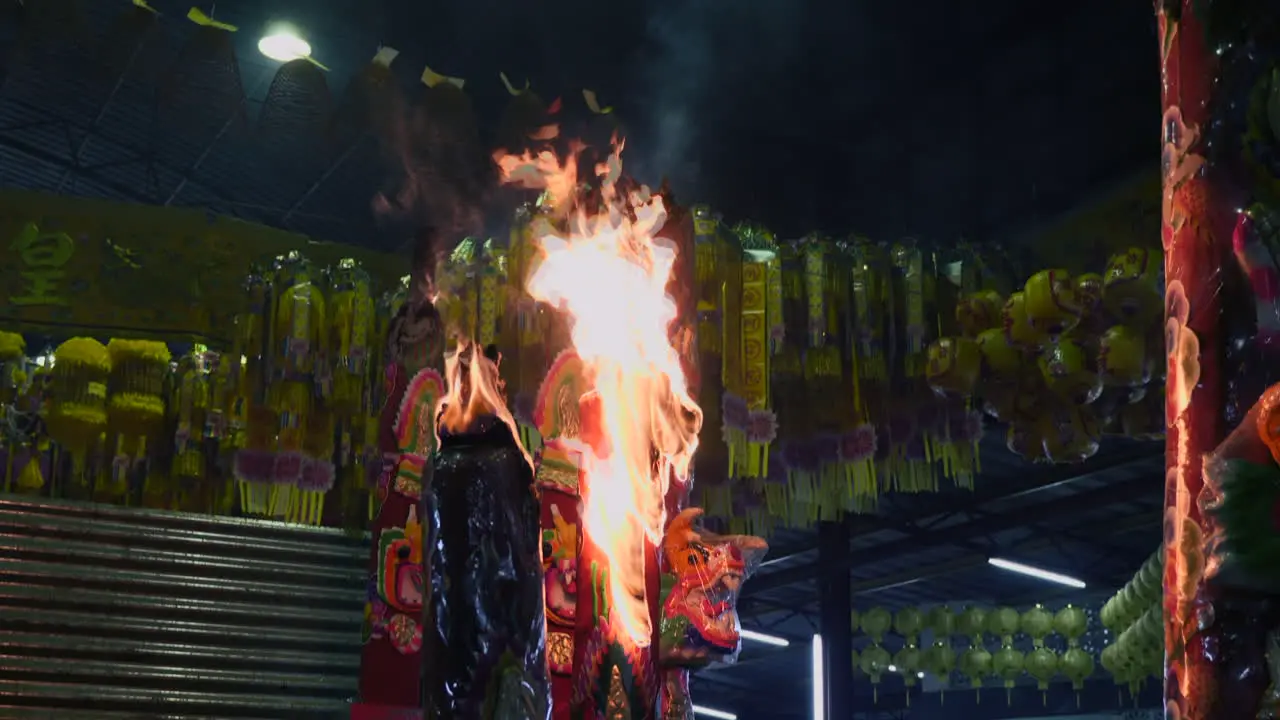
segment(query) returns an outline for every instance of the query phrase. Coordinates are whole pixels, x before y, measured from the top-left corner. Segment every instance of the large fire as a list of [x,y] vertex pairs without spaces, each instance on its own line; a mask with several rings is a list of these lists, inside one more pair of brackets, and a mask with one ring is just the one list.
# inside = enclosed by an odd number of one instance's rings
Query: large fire
[[572,343],[587,367],[593,386],[592,397],[585,399],[597,428],[584,429],[583,519],[586,529],[608,561],[612,629],[617,640],[629,638],[637,647],[649,646],[652,630],[645,590],[646,541],[658,546],[665,524],[665,497],[671,482],[687,482],[702,420],[701,411],[690,396],[670,330],[678,311],[665,290],[677,256],[674,245],[656,236],[667,218],[663,198],[642,186],[625,192],[620,190],[622,142],[615,142],[609,157],[595,168],[600,193],[589,201],[578,189],[575,151],[564,162],[551,153],[497,157],[505,182],[546,191],[565,232],[544,228],[536,239],[543,254],[526,283],[530,296],[559,308],[570,317]]
[[484,355],[473,341],[459,340],[455,350],[446,354],[445,361],[446,392],[437,405],[438,418],[435,427],[439,447],[439,429],[453,433],[467,432],[478,419],[488,416],[496,417],[508,427],[529,466],[533,468],[532,458],[520,442],[520,435],[503,393],[502,384],[497,363]]

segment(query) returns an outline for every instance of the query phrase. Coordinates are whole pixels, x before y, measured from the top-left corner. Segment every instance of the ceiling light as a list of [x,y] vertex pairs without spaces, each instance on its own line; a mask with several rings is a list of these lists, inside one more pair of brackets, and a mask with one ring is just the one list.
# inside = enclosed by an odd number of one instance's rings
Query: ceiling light
[[1078,589],[1086,589],[1086,583],[1079,579],[1062,574],[1001,558],[990,558],[988,562],[993,566],[1012,572]]
[[812,683],[813,691],[812,704],[813,720],[826,720],[825,705],[825,675],[823,642],[821,634],[814,634],[812,641]]
[[718,720],[737,720],[737,715],[730,712],[709,708],[693,704],[692,708],[695,715],[700,715]]
[[758,632],[752,630],[742,629],[739,634],[742,639],[752,641],[777,647],[788,647],[790,643],[787,639],[781,637]]
[[268,58],[281,62],[287,62],[311,57],[311,46],[291,29],[279,28],[267,34],[261,38],[258,44],[259,51]]

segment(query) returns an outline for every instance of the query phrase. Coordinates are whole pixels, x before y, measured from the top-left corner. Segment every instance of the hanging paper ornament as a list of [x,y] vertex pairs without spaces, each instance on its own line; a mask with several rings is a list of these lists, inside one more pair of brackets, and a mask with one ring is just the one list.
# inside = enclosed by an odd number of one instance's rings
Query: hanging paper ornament
[[1064,338],[1046,347],[1039,357],[1038,366],[1046,385],[1050,391],[1074,405],[1087,405],[1097,400],[1103,389],[1102,379],[1097,370],[1094,361],[1088,354],[1084,347],[1072,340]]
[[982,356],[984,373],[992,378],[1007,381],[1014,381],[1019,377],[1024,366],[1024,354],[1021,348],[1014,345],[1004,330],[1000,328],[983,331],[976,339]]
[[1069,647],[1077,647],[1081,637],[1085,634],[1088,624],[1088,619],[1084,609],[1068,605],[1058,611],[1054,618],[1054,631],[1066,638]]
[[[173,479],[179,485],[167,494],[157,478],[148,478],[145,493],[150,497],[149,506],[155,506],[163,502],[173,507],[197,495],[206,476],[207,467],[202,433],[209,407],[209,386],[202,360],[202,350],[198,345],[196,350],[178,361],[169,407],[174,419],[173,451],[170,472]],[[162,501],[164,494],[169,496]]]
[[991,612],[987,617],[987,631],[1001,640],[1002,644],[1008,645],[1012,643],[1013,636],[1020,628],[1020,616],[1016,609],[1009,607],[1000,607]]
[[983,685],[984,679],[992,673],[993,656],[984,646],[969,647],[960,657],[959,662],[960,672],[967,677],[971,686],[976,690],[980,691]]
[[981,348],[976,341],[963,337],[956,338],[941,338],[932,342],[928,348],[925,374],[928,384],[938,395],[968,397],[973,394],[981,374],[983,359]]
[[1025,658],[1023,653],[1007,643],[1001,647],[992,657],[992,674],[1002,680],[1007,692],[1007,701],[1011,703],[1011,691],[1023,673]]
[[1105,290],[1103,277],[1096,273],[1083,273],[1075,278],[1075,293],[1082,317],[1087,318],[1096,314],[1101,309]]
[[1076,294],[1076,287],[1071,277],[1064,269],[1042,270],[1029,278],[1024,287],[1024,306],[1027,319],[1032,328],[1049,339],[1054,340],[1074,328],[1080,319],[1081,307]]
[[879,644],[891,627],[893,618],[889,611],[881,607],[875,607],[861,614],[861,629],[874,643]]
[[942,683],[948,683],[951,673],[956,667],[957,656],[955,651],[952,647],[949,638],[944,640],[936,639],[934,643],[924,651],[922,658],[922,668],[933,675]]
[[1145,340],[1141,334],[1128,326],[1118,325],[1106,330],[1101,338],[1098,355],[1098,369],[1104,383],[1111,386],[1136,387],[1146,384],[1150,378],[1150,366]]
[[0,404],[11,404],[15,401],[23,383],[18,381],[20,377],[24,377],[22,370],[22,362],[25,357],[25,340],[21,335],[0,330]]
[[1038,604],[1023,613],[1020,619],[1020,630],[1031,638],[1034,647],[1042,647],[1046,636],[1053,631],[1054,615],[1046,610],[1043,606]]
[[106,502],[120,501],[128,492],[128,475],[135,463],[143,459],[149,437],[161,429],[165,416],[165,382],[172,355],[163,343],[152,341],[112,339],[106,347],[113,363],[109,386],[108,416],[110,429],[116,436],[115,447],[109,449],[113,453],[112,472],[109,481],[99,485],[100,500]]
[[961,635],[967,636],[972,645],[979,645],[983,643],[983,635],[986,631],[987,623],[987,613],[985,609],[974,606],[965,608],[956,620],[956,632]]
[[[1085,680],[1091,676],[1095,669],[1095,663],[1091,654],[1078,647],[1069,647],[1060,659],[1059,666],[1062,673],[1072,684],[1073,688],[1078,694],[1084,687]],[[1077,694],[1077,704],[1079,699]]]
[[1131,248],[1122,253],[1112,256],[1103,275],[1104,281],[1104,304],[1110,314],[1126,325],[1141,327],[1158,317],[1163,307],[1163,254],[1157,249]]
[[1091,407],[1066,405],[1059,402],[1048,406],[1036,421],[1042,441],[1044,456],[1051,462],[1061,464],[1080,463],[1096,454],[1099,448],[1102,432]]
[[941,605],[930,608],[925,619],[925,625],[933,632],[935,641],[947,640],[949,643],[949,638],[955,631],[956,617],[948,606]]
[[1024,292],[1015,292],[1009,296],[1002,313],[1002,320],[1004,333],[1010,342],[1014,345],[1028,351],[1038,351],[1049,338],[1044,332],[1032,325],[1026,313]]
[[76,484],[88,487],[85,475],[88,454],[101,437],[107,425],[107,387],[111,370],[110,355],[105,346],[92,338],[71,338],[55,349],[53,366],[49,372],[49,394],[53,402],[45,418],[49,436],[71,454]]
[[871,383],[884,382],[889,376],[888,342],[887,337],[893,305],[893,286],[889,260],[883,248],[868,240],[858,238],[852,247],[851,287],[852,303],[856,320],[853,325],[857,338],[857,357],[859,364],[859,376]]
[[330,400],[331,406],[345,418],[351,417],[360,412],[365,392],[371,348],[377,341],[374,336],[375,328],[375,311],[371,291],[371,281],[367,273],[354,259],[344,258],[339,261],[330,278],[330,332],[329,345],[333,353],[333,387]]
[[961,333],[968,338],[977,338],[980,333],[992,329],[999,329],[1001,325],[1001,312],[1005,302],[996,291],[982,290],[961,297],[956,307],[955,317]]
[[878,644],[874,644],[864,648],[861,654],[859,666],[863,673],[867,675],[873,686],[873,698],[878,702],[878,686],[884,673],[888,672],[888,668],[892,663],[892,659],[888,651]]
[[894,617],[894,629],[909,645],[917,642],[919,633],[923,626],[923,617],[919,610],[913,607],[907,607],[898,611]]
[[893,665],[902,676],[905,685],[909,688],[916,685],[921,668],[921,652],[913,642],[907,642],[893,657]]
[[1059,666],[1059,659],[1057,654],[1051,649],[1042,646],[1038,646],[1025,656],[1024,664],[1026,672],[1037,681],[1037,688],[1043,692],[1048,690],[1050,681],[1056,676]]
[[955,626],[956,632],[968,638],[969,647],[960,655],[959,668],[974,688],[980,690],[984,679],[990,672],[992,657],[983,645],[987,622],[987,613],[985,609],[973,605],[964,609],[956,619]]

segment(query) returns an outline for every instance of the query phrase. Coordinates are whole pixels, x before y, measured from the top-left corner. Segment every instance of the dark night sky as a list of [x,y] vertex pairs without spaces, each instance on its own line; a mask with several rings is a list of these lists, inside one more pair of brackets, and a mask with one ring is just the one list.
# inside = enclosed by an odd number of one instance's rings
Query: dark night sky
[[[402,51],[394,67],[410,87],[425,63],[445,74],[464,78],[481,120],[494,125],[509,99],[497,76],[502,71],[548,100],[561,95],[580,108],[580,89],[591,88],[617,112],[628,131],[628,169],[649,183],[668,175],[681,202],[709,202],[732,220],[761,220],[786,238],[816,229],[835,235],[1006,238],[1064,213],[1118,181],[1158,164],[1158,94],[1154,23],[1149,3],[1088,0],[1050,5],[1019,0],[985,0],[980,4],[930,0],[902,3],[862,0],[659,0],[524,2],[509,0],[222,0],[197,4],[240,29],[235,38],[243,86],[252,106],[260,103],[278,66],[257,54],[256,41],[272,21],[291,21],[311,41],[335,97],[382,43]],[[151,0],[171,28],[183,26],[189,0]],[[362,195],[360,215],[342,219],[349,229],[329,239],[359,235],[372,219]],[[91,2],[105,18],[128,6]],[[257,221],[271,223],[285,213],[268,208]],[[322,225],[291,228],[325,237]],[[343,183],[344,167],[325,184]]]
[[[328,0],[329,12],[315,13],[315,0],[272,3],[275,14],[302,23],[339,84],[344,64],[365,60],[379,41],[401,49],[400,70],[412,74],[426,62],[441,72],[465,78],[482,117],[493,121],[507,99],[496,74],[503,70],[517,83],[526,76],[545,99],[590,87],[616,108],[629,130],[628,160],[642,179],[670,176],[682,198],[709,201],[734,218],[755,218],[795,235],[817,226],[830,232],[1001,231],[1062,212],[1094,189],[1084,187],[1156,162],[1156,77],[1152,16],[1146,4],[1089,0],[1052,9],[1016,0],[987,0],[977,13],[972,4],[926,0],[912,3],[752,0],[627,0],[611,3],[571,0],[553,3]],[[1084,105],[1089,127],[1059,128],[1072,105]],[[1056,153],[1044,149],[1048,141],[1074,134],[1079,147]],[[1049,165],[1089,160],[1108,169],[1073,170]],[[1089,89],[1112,88],[1101,101],[1080,101]],[[1083,133],[1106,133],[1111,139],[1105,149]],[[1025,157],[1004,161],[1008,154],[1040,156],[1036,168]],[[223,3],[222,14],[238,13],[240,3]],[[986,213],[983,203],[1010,207]],[[1055,174],[1072,187],[1057,190]]]

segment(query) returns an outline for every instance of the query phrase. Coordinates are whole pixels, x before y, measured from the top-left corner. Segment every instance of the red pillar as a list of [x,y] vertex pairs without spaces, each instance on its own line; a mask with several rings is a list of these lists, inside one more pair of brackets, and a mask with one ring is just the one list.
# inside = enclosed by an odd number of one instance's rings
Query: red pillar
[[1203,459],[1225,439],[1227,405],[1251,406],[1261,388],[1227,393],[1228,384],[1240,370],[1225,370],[1231,340],[1221,322],[1241,313],[1223,303],[1249,291],[1238,283],[1231,240],[1239,209],[1257,201],[1258,168],[1245,166],[1245,132],[1235,114],[1258,84],[1247,76],[1257,74],[1274,44],[1257,41],[1263,33],[1273,32],[1280,9],[1270,2],[1203,2],[1199,0],[1156,0],[1161,62],[1163,169],[1163,234],[1166,280],[1166,335],[1169,359],[1166,394],[1167,444],[1164,593],[1166,660],[1165,687],[1166,716],[1186,720],[1241,720],[1256,718],[1261,696],[1258,679],[1245,676],[1236,660],[1247,599],[1211,578],[1206,543],[1213,535],[1212,518],[1201,512],[1201,495],[1205,485]]

